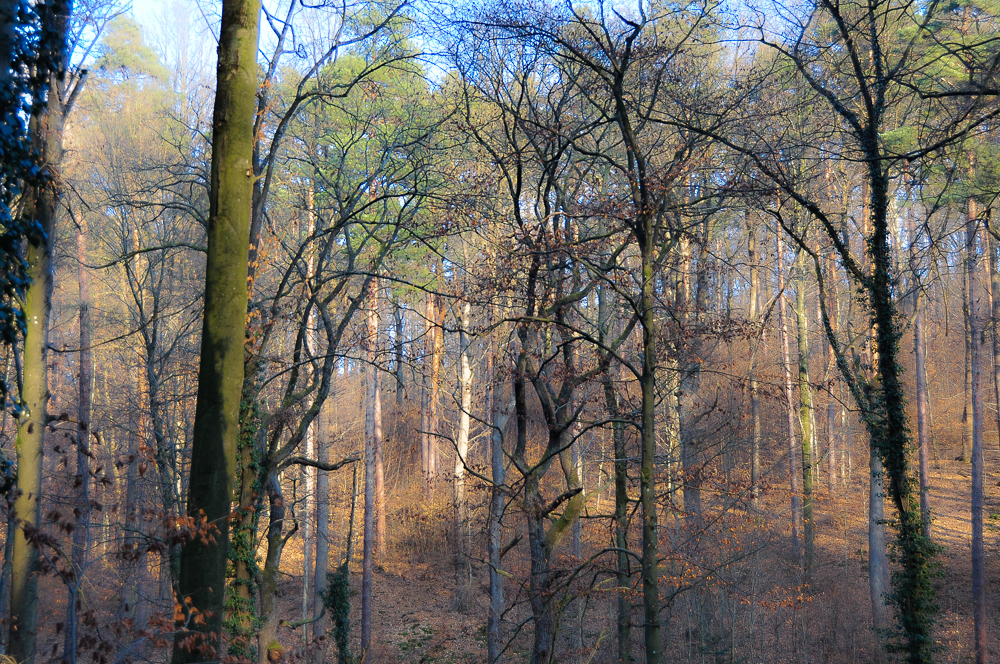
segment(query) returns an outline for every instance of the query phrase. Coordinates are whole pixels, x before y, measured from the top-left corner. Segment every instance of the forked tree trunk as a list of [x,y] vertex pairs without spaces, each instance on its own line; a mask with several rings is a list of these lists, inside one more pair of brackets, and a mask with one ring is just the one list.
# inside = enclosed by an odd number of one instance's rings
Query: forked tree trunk
[[213,148],[210,179],[208,241],[203,327],[197,399],[193,431],[187,514],[196,519],[204,518],[216,531],[212,540],[195,537],[182,548],[179,586],[181,598],[191,597],[191,604],[203,613],[204,622],[191,620],[187,627],[198,633],[205,648],[189,647],[188,635],[181,631],[176,637],[173,654],[175,664],[216,660],[222,656],[221,637],[228,555],[229,515],[231,510],[240,424],[239,418],[244,372],[244,346],[247,308],[247,274],[253,182],[253,126],[257,85],[257,53],[260,0],[224,0],[222,5],[213,129]]

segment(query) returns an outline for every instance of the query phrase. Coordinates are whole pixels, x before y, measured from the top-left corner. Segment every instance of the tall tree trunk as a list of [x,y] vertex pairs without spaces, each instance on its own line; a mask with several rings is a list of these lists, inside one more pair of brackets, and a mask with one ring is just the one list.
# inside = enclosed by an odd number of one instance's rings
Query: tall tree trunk
[[262,623],[257,635],[258,647],[257,660],[259,664],[269,664],[269,649],[277,643],[279,620],[278,611],[280,561],[284,546],[294,529],[286,535],[283,531],[287,510],[282,493],[280,478],[276,468],[272,467],[266,468],[264,487],[268,499],[269,515],[266,537],[267,544],[264,563],[260,579],[260,615]]
[[90,423],[93,383],[93,361],[91,347],[91,319],[89,305],[89,275],[86,267],[87,259],[86,242],[87,224],[81,213],[76,218],[79,297],[79,383],[77,449],[77,464],[75,482],[78,486],[76,526],[73,531],[72,562],[72,574],[67,587],[68,592],[63,655],[62,660],[67,664],[76,664],[78,594],[88,563],[91,532],[90,467]]
[[969,308],[969,303],[971,298],[969,284],[969,273],[966,269],[963,273],[962,305],[964,334],[965,363],[964,386],[964,402],[962,416],[962,449],[960,460],[966,463],[971,463],[972,451],[973,428],[974,424],[972,414],[973,407],[972,382],[972,332],[969,326],[971,315]]
[[430,418],[429,414],[431,371],[430,366],[434,352],[434,327],[433,323],[436,318],[433,294],[427,293],[426,298],[424,352],[421,362],[421,450],[425,489],[429,500],[433,492],[432,471],[432,453],[433,437],[430,432]]
[[461,318],[459,332],[459,369],[460,407],[456,445],[456,456],[454,470],[456,553],[455,566],[456,580],[461,585],[471,582],[471,571],[468,547],[468,505],[465,482],[465,468],[468,458],[472,400],[472,383],[473,379],[470,356],[470,339],[468,329],[470,322],[471,303],[467,301],[461,303]]
[[660,610],[660,601],[658,589],[658,530],[655,491],[655,395],[656,339],[653,282],[654,219],[651,211],[645,211],[640,221],[639,243],[642,273],[640,305],[640,318],[642,329],[642,363],[640,383],[641,394],[640,483],[640,501],[643,519],[641,560],[644,610],[644,637],[646,664],[659,664],[662,660],[659,614]]
[[216,660],[222,656],[220,639],[228,550],[229,523],[240,425],[239,418],[244,372],[244,338],[247,308],[247,274],[253,182],[252,155],[257,72],[256,61],[261,0],[223,0],[218,51],[217,84],[213,122],[213,149],[210,178],[208,244],[202,341],[196,411],[193,429],[188,504],[188,515],[216,530],[212,539],[194,538],[182,548],[179,586],[181,598],[191,597],[191,605],[203,612],[204,622],[191,620],[185,627],[198,633],[205,648],[189,646],[188,635],[182,632],[176,636],[173,654],[175,664]]
[[784,391],[788,433],[788,447],[792,520],[791,518],[793,553],[797,560],[801,560],[801,548],[800,535],[802,527],[802,513],[800,505],[799,468],[795,429],[795,411],[792,390],[792,379],[790,367],[787,309],[784,292],[785,288],[784,265],[784,248],[780,233],[777,233],[777,244],[779,315],[779,330],[783,372],[784,376]]
[[996,329],[1000,321],[1000,258],[998,258],[998,246],[997,239],[993,234],[993,230],[989,223],[992,211],[988,209],[985,214],[987,231],[986,235],[985,250],[989,253],[986,265],[989,272],[989,305],[992,319],[990,327],[992,347],[994,399],[997,405],[996,414],[996,420],[998,435],[998,442],[1000,442],[1000,330]]
[[369,285],[370,291],[367,296],[369,300],[368,341],[369,364],[366,370],[366,435],[365,458],[364,527],[362,593],[361,626],[361,651],[365,662],[374,662],[374,654],[371,650],[372,638],[372,628],[371,623],[373,582],[376,515],[376,450],[380,446],[382,433],[381,426],[379,383],[379,376],[375,366],[377,342],[377,286],[374,282]]
[[382,561],[386,555],[386,511],[383,454],[381,379],[375,363],[379,346],[379,331],[378,327],[379,319],[379,282],[375,278],[372,282],[371,299],[371,308],[369,309],[368,324],[369,337],[374,345],[374,351],[370,358],[372,363],[370,368],[375,372],[375,388],[373,408],[373,415],[375,422],[375,549],[377,558]]
[[970,352],[973,431],[971,456],[972,472],[971,493],[972,557],[972,580],[975,664],[985,664],[988,656],[986,634],[987,619],[985,567],[983,533],[983,491],[984,471],[983,444],[984,424],[982,384],[982,360],[979,318],[979,287],[977,239],[979,221],[974,200],[970,199],[966,229],[966,269],[968,277],[968,321]]
[[40,162],[45,165],[46,183],[27,192],[26,214],[33,214],[42,231],[42,237],[30,239],[27,248],[27,273],[31,282],[26,291],[22,309],[26,324],[22,355],[21,412],[17,422],[16,451],[17,469],[14,512],[18,527],[15,532],[11,563],[11,613],[8,652],[19,663],[33,664],[36,655],[38,626],[37,622],[38,580],[40,573],[40,552],[30,537],[41,526],[41,516],[43,449],[48,400],[47,369],[48,330],[53,284],[53,247],[56,235],[55,222],[63,187],[59,173],[63,155],[65,72],[68,62],[67,36],[73,4],[71,0],[55,0],[40,6],[41,20],[45,38],[52,41],[41,46],[54,61],[46,110],[31,122],[32,140]]
[[395,364],[396,390],[396,403],[398,407],[403,407],[405,393],[404,380],[404,324],[402,307],[398,303],[394,303],[393,311],[395,330]]
[[[761,418],[760,413],[759,382],[757,376],[757,354],[762,341],[763,330],[761,330],[751,353],[749,374],[750,373],[749,383],[751,414],[751,494],[752,507],[755,511],[759,509],[760,481]],[[758,300],[760,289],[759,264],[757,258],[756,235],[755,227],[749,221],[747,226],[748,240],[748,260],[750,268],[749,319],[752,324],[758,324],[759,304]]]
[[[924,536],[929,539],[931,535],[931,520],[929,496],[929,401],[926,366],[926,348],[921,291],[921,279],[916,236],[912,212],[906,214],[910,257],[911,285],[913,292],[912,300],[914,312],[913,326],[914,342],[916,403],[918,438],[918,460],[920,491],[920,505]],[[1000,387],[1000,379],[994,384]],[[998,430],[1000,430],[1000,419],[998,419]]]
[[806,270],[804,262],[806,254],[800,252],[796,273],[796,295],[795,306],[798,361],[797,365],[798,373],[797,379],[799,398],[799,419],[801,438],[802,468],[802,488],[803,502],[802,506],[804,533],[804,569],[808,574],[813,566],[815,543],[813,488],[815,473],[813,442],[814,426],[814,418],[812,392],[809,379],[808,316],[806,301]]
[[440,418],[439,414],[440,396],[440,379],[443,343],[443,324],[445,312],[437,295],[434,295],[435,302],[434,309],[437,317],[433,320],[432,337],[432,346],[428,412],[429,448],[429,471],[430,483],[432,487],[438,481],[438,446],[437,435],[440,430]]
[[504,489],[505,481],[504,433],[509,415],[505,383],[500,379],[493,355],[495,351],[491,345],[489,358],[492,382],[491,389],[491,432],[490,441],[491,477],[492,481],[488,522],[488,544],[490,600],[488,613],[487,636],[488,664],[502,664],[502,618],[504,611],[504,596],[501,553],[502,547],[503,521],[506,497]]
[[[322,471],[318,473],[316,487],[316,533],[316,549],[313,584],[314,590],[313,617],[321,615],[323,611],[323,594],[326,590],[330,555],[329,545],[330,535],[330,492],[328,472]],[[329,411],[327,406],[320,412],[317,448],[317,460],[322,463],[330,463],[330,438]],[[313,623],[313,637],[325,634],[326,618],[317,618]],[[323,664],[323,654],[326,649],[322,647],[317,649],[314,661],[318,664]]]
[[617,634],[618,660],[623,664],[632,663],[631,640],[631,617],[632,609],[630,576],[631,570],[628,546],[628,461],[625,434],[625,424],[621,419],[618,394],[607,370],[602,378],[606,406],[609,418],[612,422],[612,432],[614,451],[615,493],[614,528],[613,545],[616,549],[616,583],[618,588],[617,597],[616,630]]

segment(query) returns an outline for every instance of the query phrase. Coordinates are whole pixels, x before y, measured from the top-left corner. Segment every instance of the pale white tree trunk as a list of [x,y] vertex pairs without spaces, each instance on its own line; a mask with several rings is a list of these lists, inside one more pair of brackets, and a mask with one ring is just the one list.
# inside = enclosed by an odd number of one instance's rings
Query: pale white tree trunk
[[456,549],[456,576],[459,583],[471,583],[471,568],[467,551],[468,507],[466,492],[466,465],[468,456],[472,401],[472,386],[473,376],[469,354],[470,340],[468,329],[470,321],[471,302],[466,301],[461,304],[461,316],[459,334],[459,367],[460,409],[456,442],[456,455],[454,473]]
[[792,378],[790,365],[789,341],[787,307],[784,294],[785,282],[783,259],[784,247],[779,231],[777,238],[779,317],[779,329],[782,363],[788,439],[788,460],[789,464],[792,520],[792,535],[793,551],[796,559],[801,559],[801,547],[800,534],[802,530],[802,516],[800,498],[799,470],[802,466],[798,462],[799,456],[798,452],[795,425],[796,415],[792,390]]

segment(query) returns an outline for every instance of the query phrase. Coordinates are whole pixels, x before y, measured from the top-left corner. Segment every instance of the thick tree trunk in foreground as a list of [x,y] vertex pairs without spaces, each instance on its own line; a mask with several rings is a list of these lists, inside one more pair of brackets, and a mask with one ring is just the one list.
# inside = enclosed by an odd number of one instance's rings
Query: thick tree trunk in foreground
[[34,145],[42,163],[46,164],[47,183],[25,194],[33,199],[26,206],[26,214],[33,214],[45,237],[28,243],[26,256],[31,283],[26,292],[23,306],[26,328],[22,354],[22,382],[21,401],[24,409],[18,419],[16,440],[17,478],[14,514],[17,521],[11,561],[11,613],[8,652],[18,662],[34,663],[37,645],[37,625],[38,578],[40,574],[40,552],[30,536],[39,528],[41,519],[43,442],[48,400],[47,367],[48,332],[52,293],[53,251],[56,215],[63,185],[58,170],[63,154],[63,132],[65,119],[62,95],[64,94],[63,76],[68,56],[66,41],[73,2],[57,0],[42,6],[42,24],[52,48],[56,72],[51,75],[47,109],[31,123]]
[[190,620],[187,628],[201,633],[200,643],[207,647],[186,647],[184,631],[177,635],[173,655],[175,664],[216,660],[222,656],[220,639],[228,549],[229,521],[235,473],[237,444],[240,430],[239,413],[244,372],[244,345],[246,320],[249,227],[252,205],[253,173],[252,169],[253,125],[257,87],[257,52],[260,0],[223,0],[218,53],[217,86],[213,119],[213,148],[210,183],[208,243],[204,313],[196,411],[193,430],[188,505],[188,515],[213,528],[213,541],[195,537],[182,549],[179,585],[182,598],[191,597],[191,605],[203,613],[204,622]]

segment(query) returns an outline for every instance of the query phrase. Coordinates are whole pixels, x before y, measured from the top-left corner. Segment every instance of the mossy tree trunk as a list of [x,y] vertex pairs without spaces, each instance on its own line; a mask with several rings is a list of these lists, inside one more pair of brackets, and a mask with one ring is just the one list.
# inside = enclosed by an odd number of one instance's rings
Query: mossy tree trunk
[[45,165],[45,182],[26,192],[30,198],[24,214],[32,214],[43,234],[28,241],[26,257],[31,284],[26,291],[22,306],[26,327],[22,353],[21,412],[18,418],[16,443],[17,475],[13,512],[16,522],[11,561],[11,596],[8,652],[18,662],[34,663],[37,645],[38,578],[40,574],[40,553],[33,539],[41,520],[43,437],[46,424],[48,331],[53,283],[53,249],[56,217],[63,186],[59,176],[59,168],[63,155],[63,132],[65,120],[65,72],[68,61],[67,37],[73,2],[65,0],[55,0],[42,6],[43,50],[48,47],[54,73],[50,77],[47,109],[31,123],[32,139],[38,158]]
[[[182,548],[179,581],[180,597],[192,599],[184,614],[185,626],[196,634],[178,633],[172,657],[175,663],[218,660],[222,655],[220,638],[225,591],[230,514],[240,427],[240,406],[244,372],[244,349],[247,303],[247,273],[253,181],[252,154],[257,75],[256,61],[261,0],[223,0],[218,51],[217,85],[213,118],[213,149],[210,182],[208,243],[204,313],[196,411],[194,425],[187,514],[213,530],[211,538],[194,538]],[[201,612],[201,620],[189,619],[191,607]]]

